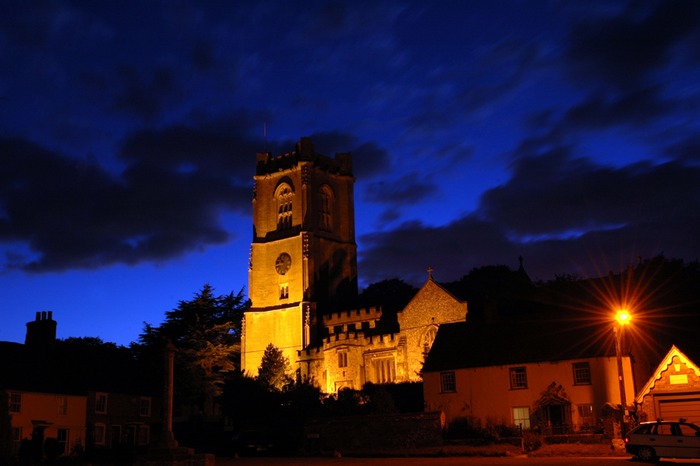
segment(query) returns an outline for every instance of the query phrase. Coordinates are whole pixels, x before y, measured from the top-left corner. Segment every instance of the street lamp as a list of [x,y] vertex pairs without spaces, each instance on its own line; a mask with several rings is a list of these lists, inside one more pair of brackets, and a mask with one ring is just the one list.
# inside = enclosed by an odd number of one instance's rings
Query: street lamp
[[622,411],[621,434],[622,438],[626,433],[627,408],[624,378],[621,350],[621,338],[622,328],[631,321],[631,316],[626,309],[621,309],[616,312],[615,319],[617,324],[613,325],[613,329],[615,337],[616,351],[618,378]]

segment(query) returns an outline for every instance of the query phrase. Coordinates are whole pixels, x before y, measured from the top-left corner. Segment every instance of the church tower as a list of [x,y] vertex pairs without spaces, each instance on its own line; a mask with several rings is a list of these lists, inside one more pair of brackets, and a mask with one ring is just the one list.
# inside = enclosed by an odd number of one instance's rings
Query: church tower
[[338,154],[333,158],[316,153],[311,138],[302,138],[293,151],[277,158],[266,152],[258,154],[253,197],[253,238],[250,255],[248,292],[253,305],[245,314],[242,342],[242,369],[250,375],[256,375],[265,349],[271,343],[283,352],[293,366],[297,368],[297,351],[317,343],[323,313],[350,305],[357,294],[357,263],[354,224],[354,182],[351,154]]

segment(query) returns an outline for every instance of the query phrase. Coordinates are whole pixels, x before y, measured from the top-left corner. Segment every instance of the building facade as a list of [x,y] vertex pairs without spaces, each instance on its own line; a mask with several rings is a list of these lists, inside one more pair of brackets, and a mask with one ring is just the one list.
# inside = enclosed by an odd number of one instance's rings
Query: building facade
[[13,448],[18,452],[22,449],[31,449],[36,445],[39,452],[49,450],[49,454],[58,456],[83,451],[86,444],[86,416],[87,396],[79,394],[69,394],[9,389],[8,394],[13,444]]
[[637,414],[638,421],[652,421],[657,419],[674,420],[685,418],[690,422],[700,425],[700,370],[697,365],[674,345],[658,366],[649,380],[636,396]]
[[[452,324],[441,327],[423,372],[424,397],[426,409],[444,412],[447,425],[459,420],[496,425],[513,425],[555,434],[602,430],[606,408],[615,409],[620,403],[621,397],[616,355],[603,348],[597,347],[576,348],[577,336],[564,334],[558,337],[545,330],[506,323],[489,328],[466,324]],[[627,401],[633,400],[635,391],[631,359],[625,354],[622,358],[624,388]]]
[[458,300],[430,278],[407,306],[398,312],[394,325],[382,326],[382,308],[355,309],[353,305],[357,300],[357,251],[354,220],[354,181],[351,154],[337,154],[332,158],[317,153],[310,138],[302,138],[292,152],[276,157],[268,153],[258,154],[253,197],[253,240],[251,246],[248,289],[252,307],[244,315],[242,343],[242,369],[249,375],[256,376],[264,351],[270,343],[280,349],[302,379],[312,380],[327,392],[333,393],[343,387],[360,388],[367,382],[381,383],[420,380],[421,366],[439,325],[444,322],[465,320],[468,304]]

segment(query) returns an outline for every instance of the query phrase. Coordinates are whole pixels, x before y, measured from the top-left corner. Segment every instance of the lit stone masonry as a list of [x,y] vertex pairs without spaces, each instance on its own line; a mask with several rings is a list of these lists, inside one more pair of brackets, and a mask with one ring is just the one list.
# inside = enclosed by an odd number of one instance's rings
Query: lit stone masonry
[[421,380],[420,370],[440,324],[446,322],[465,321],[468,304],[457,299],[433,280],[431,268],[427,281],[406,307],[397,313],[398,323],[390,334],[378,327],[383,310],[375,307],[338,312],[332,310],[344,309],[357,298],[357,257],[354,220],[354,181],[351,154],[338,154],[333,158],[318,154],[309,138],[302,138],[292,152],[276,158],[268,153],[258,154],[253,197],[253,239],[250,252],[248,288],[252,306],[244,315],[242,345],[242,369],[250,375],[256,376],[265,348],[271,343],[282,351],[299,377],[312,381],[329,394],[345,387],[360,389],[366,382],[387,383]]

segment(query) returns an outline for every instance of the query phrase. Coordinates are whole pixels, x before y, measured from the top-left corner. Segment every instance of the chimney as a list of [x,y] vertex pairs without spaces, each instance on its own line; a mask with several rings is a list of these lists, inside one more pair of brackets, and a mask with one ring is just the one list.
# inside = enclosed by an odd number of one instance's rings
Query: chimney
[[44,312],[36,312],[36,316],[34,321],[31,321],[26,324],[27,328],[25,340],[25,345],[29,347],[38,348],[46,348],[55,342],[56,338],[56,332],[57,322],[52,319],[52,311]]

